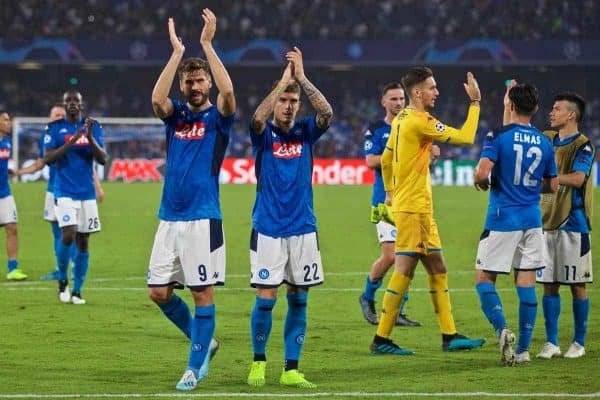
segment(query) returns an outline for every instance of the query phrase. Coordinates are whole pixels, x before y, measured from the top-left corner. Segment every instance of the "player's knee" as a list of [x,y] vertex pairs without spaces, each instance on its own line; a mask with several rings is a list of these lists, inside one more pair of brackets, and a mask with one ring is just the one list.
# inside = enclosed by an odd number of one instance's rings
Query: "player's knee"
[[150,288],[148,294],[150,299],[155,303],[159,305],[164,304],[170,301],[171,295],[171,293],[165,288]]
[[6,225],[6,229],[7,237],[16,237],[18,233],[17,224],[15,223],[11,223]]

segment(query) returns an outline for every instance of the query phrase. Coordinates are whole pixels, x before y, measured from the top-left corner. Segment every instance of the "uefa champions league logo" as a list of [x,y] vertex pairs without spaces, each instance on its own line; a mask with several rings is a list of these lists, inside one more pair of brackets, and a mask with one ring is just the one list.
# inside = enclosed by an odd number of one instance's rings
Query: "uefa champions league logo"
[[65,217],[64,215],[62,219],[63,221],[64,222],[68,222],[70,219],[69,215],[65,215]]

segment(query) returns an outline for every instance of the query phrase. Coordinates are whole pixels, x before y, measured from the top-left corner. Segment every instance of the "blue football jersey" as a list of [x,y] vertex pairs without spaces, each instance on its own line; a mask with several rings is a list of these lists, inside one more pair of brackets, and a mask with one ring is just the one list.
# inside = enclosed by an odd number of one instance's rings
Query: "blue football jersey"
[[486,221],[485,229],[497,231],[513,231],[541,227],[540,191],[543,179],[557,177],[557,171],[553,146],[545,136],[537,129],[531,126],[516,124],[511,124],[494,131],[489,132],[484,141],[481,157],[490,159],[495,164],[491,173],[491,181],[490,198]]
[[[56,172],[53,190],[55,197],[67,197],[77,200],[91,200],[96,199],[93,177],[93,156],[90,144],[86,136],[81,136],[55,164]],[[44,138],[44,152],[48,149],[57,149],[64,145],[79,129],[85,125],[85,118],[82,118],[75,124],[65,119],[54,121],[48,125]],[[99,146],[104,147],[103,132],[101,125],[95,121],[93,127],[93,135]]]
[[[364,142],[364,152],[365,156],[370,155],[374,155],[381,156],[385,148],[390,133],[391,127],[385,120],[380,120],[372,124],[371,124],[365,133]],[[380,167],[374,170],[375,178],[372,195],[372,205],[376,206],[380,203],[384,203],[385,199],[385,193],[382,176]]]
[[[567,221],[561,228],[561,230],[584,233],[590,233],[590,230],[584,208],[584,191],[580,188],[572,188],[571,209]],[[589,144],[587,144],[579,149],[573,162],[570,172],[581,172],[589,177],[594,160],[594,148]],[[581,134],[576,134],[561,141],[559,135],[555,135],[553,146],[558,147],[568,145]]]
[[158,214],[160,219],[168,221],[189,221],[203,219],[222,219],[220,207],[218,181],[220,169],[229,140],[230,130],[236,114],[226,117],[222,116],[214,105],[203,111],[195,113],[190,110],[186,104],[173,99],[174,113],[163,121],[166,127],[166,163],[164,183],[160,208]]
[[8,197],[11,193],[9,184],[8,163],[12,156],[12,146],[10,138],[8,136],[4,136],[0,141],[0,198]]
[[287,237],[315,232],[317,228],[313,207],[312,177],[313,161],[313,145],[326,130],[321,130],[316,124],[316,117],[312,116],[296,121],[288,133],[282,131],[269,120],[262,134],[257,134],[250,129],[253,152],[255,159],[255,172],[257,180],[257,191],[253,211],[253,228],[259,233],[273,237]]
[[[51,163],[53,164],[48,165],[49,171],[49,177],[47,185],[47,192],[54,193],[54,183],[56,171],[55,163]],[[38,158],[44,158],[44,141],[45,133],[39,137],[38,144]]]

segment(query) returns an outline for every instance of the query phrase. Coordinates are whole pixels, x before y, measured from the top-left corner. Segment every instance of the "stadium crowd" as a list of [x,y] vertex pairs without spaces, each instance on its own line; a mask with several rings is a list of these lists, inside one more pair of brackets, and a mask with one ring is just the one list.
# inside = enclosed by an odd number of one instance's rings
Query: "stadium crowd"
[[[11,76],[0,83],[0,108],[11,110],[15,116],[44,116],[65,90],[69,74],[77,76],[79,80],[77,87],[86,97],[87,112],[100,120],[104,117],[153,117],[152,110],[148,99],[152,88],[149,84],[158,74],[157,68],[107,67],[98,71],[72,70],[66,72],[57,67],[46,66],[42,71],[28,71],[5,67],[0,70],[4,76]],[[362,142],[364,131],[369,121],[383,117],[379,102],[381,86],[396,79],[403,72],[403,68],[359,68],[349,71],[332,71],[326,67],[311,70],[316,81],[331,100],[335,115],[332,127],[315,149],[315,156],[327,158],[363,158]],[[560,67],[542,69],[520,68],[497,71],[486,69],[474,69],[483,91],[482,113],[479,128],[481,133],[501,124],[502,111],[503,80],[510,77],[533,82],[541,89],[541,110],[534,119],[534,123],[541,128],[547,127],[548,121],[547,115],[554,95],[562,90],[575,89],[588,99],[588,110],[583,124],[584,130],[600,148],[600,96],[600,82],[587,77],[574,83],[571,76],[594,77],[596,69],[590,68],[578,70],[571,66],[568,71]],[[251,152],[248,125],[251,114],[272,82],[274,68],[229,68],[238,88],[238,110],[227,155],[239,157],[251,157]],[[441,119],[455,125],[461,123],[467,106],[466,99],[460,91],[466,69],[462,67],[436,67],[435,71],[442,95],[434,113]],[[455,159],[478,159],[479,147],[443,147],[443,157]],[[110,144],[110,154],[130,154],[131,150],[140,149],[129,157],[140,156],[149,157],[145,150],[148,146],[125,142]],[[312,112],[309,102],[304,98],[303,113]],[[151,157],[156,157],[157,149],[153,149]],[[106,83],[100,86],[94,83],[99,81]]]
[[[592,0],[582,0],[575,2],[567,0],[535,0],[524,2],[513,0],[458,0],[450,2],[439,0],[386,0],[375,3],[369,0],[316,0],[308,3],[289,0],[248,0],[241,2],[226,2],[215,0],[203,1],[203,6],[211,8],[219,17],[219,40],[235,39],[276,38],[285,40],[298,39],[404,39],[423,38],[440,39],[450,37],[461,40],[475,37],[505,39],[597,39],[600,35],[600,28],[594,16],[599,12],[599,2]],[[171,0],[116,0],[110,1],[88,0],[69,2],[34,0],[21,0],[11,12],[0,13],[0,36],[4,39],[32,39],[38,37],[48,37],[78,39],[112,39],[116,36],[131,38],[164,38],[164,22],[171,15],[178,15],[178,33],[183,37],[196,37],[201,20],[196,3]],[[420,21],[436,21],[425,24]],[[517,6],[519,13],[513,11]]]

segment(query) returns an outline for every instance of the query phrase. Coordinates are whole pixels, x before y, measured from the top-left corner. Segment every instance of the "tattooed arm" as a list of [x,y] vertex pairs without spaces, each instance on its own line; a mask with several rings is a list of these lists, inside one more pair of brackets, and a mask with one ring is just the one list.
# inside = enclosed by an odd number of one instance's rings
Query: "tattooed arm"
[[270,115],[273,113],[275,105],[278,99],[284,92],[289,83],[292,78],[292,69],[291,64],[288,64],[284,71],[283,75],[276,86],[262,102],[258,106],[251,120],[251,128],[254,133],[260,135],[264,130],[266,122]]
[[325,97],[306,77],[304,73],[302,54],[300,50],[296,46],[292,51],[288,52],[286,56],[287,60],[292,64],[293,68],[294,76],[303,89],[312,105],[317,112],[317,116],[316,120],[317,126],[321,129],[326,129],[329,127],[333,114],[332,108]]

